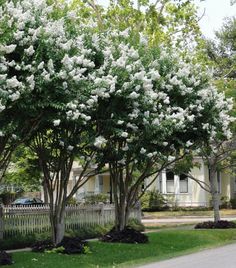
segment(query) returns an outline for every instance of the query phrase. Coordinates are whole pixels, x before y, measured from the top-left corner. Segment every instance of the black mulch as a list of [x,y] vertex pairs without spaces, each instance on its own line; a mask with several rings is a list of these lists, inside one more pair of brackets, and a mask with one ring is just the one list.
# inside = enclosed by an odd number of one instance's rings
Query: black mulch
[[0,266],[5,265],[10,265],[14,263],[12,259],[12,258],[11,254],[9,254],[5,251],[0,251]]
[[83,240],[78,237],[72,237],[74,238],[68,237],[64,237],[61,243],[58,244],[57,247],[61,247],[61,245],[65,249],[63,253],[68,254],[79,254],[84,253],[84,247],[87,246],[87,242]]
[[106,234],[100,238],[100,241],[107,242],[111,242],[130,243],[137,243],[135,244],[144,243],[148,243],[148,236],[130,227],[125,227],[125,229],[121,231],[116,231],[115,228],[114,228]]
[[[64,247],[64,251],[59,253],[72,254],[77,254],[84,253],[84,246],[87,246],[87,242],[83,240],[78,237],[64,237],[62,241],[56,247],[56,248],[60,247]],[[55,247],[51,241],[50,240],[47,240],[43,241],[39,241],[35,243],[32,247],[32,251],[37,252],[43,252],[46,250],[51,250]]]
[[236,228],[236,223],[229,221],[225,220],[221,220],[217,222],[210,221],[199,223],[195,226],[195,229],[223,229]]

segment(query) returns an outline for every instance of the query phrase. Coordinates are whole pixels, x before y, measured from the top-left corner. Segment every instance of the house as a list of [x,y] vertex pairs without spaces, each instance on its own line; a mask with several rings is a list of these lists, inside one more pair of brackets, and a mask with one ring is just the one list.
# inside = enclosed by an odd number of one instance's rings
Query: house
[[[150,187],[151,190],[156,189],[166,197],[166,199],[170,205],[184,207],[209,207],[211,204],[211,197],[210,193],[204,190],[197,182],[183,174],[176,175],[170,170],[166,170],[161,173],[159,177]],[[221,200],[229,200],[235,196],[236,190],[236,177],[228,173],[221,172],[217,172],[218,190],[220,194]],[[201,185],[209,185],[209,171],[208,167],[204,162],[202,158],[196,157],[194,161],[198,164],[191,171],[191,175],[195,178],[204,183]],[[145,182],[147,184],[151,179],[151,178]]]
[[[170,170],[164,170],[148,189],[153,190],[155,189],[165,196],[169,204],[173,206],[190,207],[206,207],[210,206],[211,195],[203,189],[202,189],[198,183],[182,174],[180,175],[176,175]],[[112,187],[110,181],[110,176],[108,172],[94,176],[77,191],[77,192],[74,196],[78,201],[83,202],[86,196],[101,194],[107,195],[107,201],[112,201]],[[226,173],[220,172],[217,173],[218,187],[221,197],[229,200],[233,198],[236,192],[236,177]],[[195,159],[198,165],[192,169],[191,174],[197,179],[209,185],[209,173],[208,168],[200,157]],[[77,180],[81,172],[81,169],[76,161],[73,165],[68,186],[68,191],[69,193]],[[153,178],[149,178],[144,183],[146,186]]]
[[[83,201],[84,197],[92,195],[101,194],[107,195],[108,202],[110,199],[111,201],[111,189],[110,176],[108,172],[104,172],[106,173],[100,174],[90,178],[77,192],[74,197],[79,201]],[[82,170],[81,169],[77,162],[74,162],[73,165],[72,170],[70,174],[70,178],[68,186],[68,191],[70,192],[78,179]]]

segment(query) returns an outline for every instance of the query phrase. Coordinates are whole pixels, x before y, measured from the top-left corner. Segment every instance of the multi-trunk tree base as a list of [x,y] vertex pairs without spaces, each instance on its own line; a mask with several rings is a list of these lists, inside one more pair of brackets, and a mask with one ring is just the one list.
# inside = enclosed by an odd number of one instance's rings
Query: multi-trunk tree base
[[32,251],[37,252],[45,252],[46,250],[50,250],[49,251],[54,249],[61,248],[61,250],[57,252],[60,252],[58,253],[71,254],[79,254],[86,253],[85,246],[87,246],[87,242],[78,237],[64,237],[62,241],[55,247],[53,243],[49,240],[41,241],[36,242],[32,247]]

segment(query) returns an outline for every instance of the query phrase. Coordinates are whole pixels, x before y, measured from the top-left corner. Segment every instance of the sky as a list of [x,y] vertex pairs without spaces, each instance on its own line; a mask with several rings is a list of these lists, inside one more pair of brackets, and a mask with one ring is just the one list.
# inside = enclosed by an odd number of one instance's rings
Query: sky
[[196,5],[200,6],[199,7],[199,15],[203,14],[204,12],[204,7],[205,9],[205,14],[201,20],[199,22],[202,31],[205,36],[209,38],[214,38],[214,31],[220,29],[223,23],[225,17],[236,16],[236,5],[235,3],[232,7],[230,4],[230,0],[204,0],[206,1],[195,0]]
[[[214,38],[214,31],[219,29],[222,26],[224,17],[231,16],[236,16],[236,5],[235,3],[232,7],[230,4],[230,0],[204,0],[206,1],[198,0],[194,0],[195,4],[200,7],[199,8],[199,16],[200,16],[204,13],[204,9],[205,9],[205,13],[203,17],[199,22],[202,31],[204,35],[208,38]],[[97,0],[98,3],[106,6],[108,2],[108,0]]]

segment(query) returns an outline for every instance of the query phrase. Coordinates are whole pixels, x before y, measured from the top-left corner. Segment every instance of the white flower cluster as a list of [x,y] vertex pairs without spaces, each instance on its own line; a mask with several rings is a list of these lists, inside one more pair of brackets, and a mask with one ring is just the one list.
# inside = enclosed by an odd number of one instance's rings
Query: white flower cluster
[[[95,128],[101,108],[105,109],[103,120],[111,123],[108,135],[103,135],[122,142],[122,146],[114,146],[114,151],[121,149],[124,154],[131,148],[139,147],[141,155],[150,158],[157,156],[157,150],[174,150],[179,146],[185,144],[187,149],[193,145],[201,132],[212,139],[220,132],[229,138],[231,134],[229,128],[230,123],[233,119],[228,115],[232,105],[231,101],[225,100],[224,95],[219,93],[205,81],[207,75],[202,72],[199,66],[182,61],[180,56],[162,48],[155,53],[147,52],[146,44],[148,40],[140,35],[140,42],[133,47],[129,42],[129,29],[121,32],[115,31],[99,34],[94,32],[89,25],[85,26],[80,23],[75,13],[70,11],[55,20],[53,13],[57,8],[62,9],[55,3],[50,6],[46,0],[22,0],[15,3],[11,1],[5,3],[1,9],[0,23],[7,23],[10,39],[0,46],[0,113],[6,108],[6,104],[18,101],[27,93],[29,97],[35,93],[48,97],[49,106],[57,107],[57,103],[49,103],[54,101],[50,96],[60,95],[60,99],[68,100],[62,110],[66,109],[67,120],[76,121],[81,126],[91,124],[91,128]],[[95,147],[102,148],[107,145],[107,140],[102,136],[97,136],[94,142]],[[56,116],[51,124],[59,127],[62,119]],[[70,144],[67,149],[73,150]],[[73,31],[67,28],[72,27]]]
[[[23,0],[21,1],[6,1],[0,8],[0,25],[7,25],[8,29],[3,30],[11,37],[3,39],[4,43],[0,43],[0,113],[7,108],[6,104],[10,106],[15,102],[21,100],[21,96],[27,97],[30,105],[34,103],[30,101],[35,96],[55,96],[55,94],[65,95],[64,99],[68,99],[68,95],[72,100],[77,96],[81,96],[83,102],[76,102],[82,106],[77,106],[77,113],[73,107],[73,103],[67,105],[68,109],[68,115],[73,114],[73,119],[81,118],[84,124],[90,120],[90,116],[83,112],[86,106],[92,107],[96,101],[96,97],[92,98],[87,98],[88,102],[84,103],[86,100],[83,93],[87,91],[87,85],[83,84],[87,81],[87,74],[90,69],[94,70],[95,64],[93,60],[94,56],[93,46],[92,42],[93,34],[85,33],[89,25],[84,26],[74,22],[77,18],[74,12],[69,10],[66,4],[53,3],[50,6],[46,0]],[[57,100],[53,104],[54,98],[48,97],[48,103],[54,107],[58,105]],[[56,117],[53,121],[52,125],[57,126],[62,122]],[[78,93],[78,88],[84,89]],[[0,32],[4,31],[0,28]],[[91,39],[90,43],[87,41]]]
[[[93,37],[96,41],[96,48],[103,53],[104,59],[100,67],[90,72],[87,81],[90,81],[91,89],[90,94],[86,102],[86,106],[82,111],[80,102],[74,100],[73,104],[67,104],[72,108],[67,113],[68,118],[75,120],[79,118],[81,113],[87,113],[96,112],[99,107],[100,103],[106,102],[111,112],[106,119],[113,122],[114,130],[111,125],[110,135],[116,139],[125,140],[125,143],[121,149],[124,153],[130,150],[130,144],[138,145],[141,140],[145,145],[144,136],[140,133],[145,133],[146,129],[152,129],[152,133],[157,133],[156,139],[152,136],[152,141],[158,147],[149,149],[144,146],[139,148],[141,155],[145,155],[149,158],[156,156],[158,148],[164,151],[169,150],[175,151],[175,144],[169,144],[168,140],[172,138],[173,133],[184,133],[188,132],[192,137],[185,140],[184,135],[177,138],[182,141],[176,144],[179,146],[185,144],[187,150],[196,143],[194,139],[199,139],[198,132],[205,132],[206,137],[213,138],[220,130],[228,139],[230,135],[229,125],[232,120],[228,114],[232,106],[231,101],[225,99],[224,95],[217,93],[216,89],[205,82],[207,76],[198,65],[182,62],[179,55],[171,53],[163,48],[159,54],[159,58],[150,58],[148,63],[142,60],[146,53],[142,51],[142,40],[139,48],[132,47],[127,41],[128,30],[120,33],[117,31],[98,37],[97,35]],[[119,100],[123,100],[117,108],[114,99]],[[100,146],[100,137],[94,142]],[[214,116],[214,121],[209,115]],[[214,114],[215,108],[218,112]]]
[[98,148],[101,148],[106,145],[107,141],[103,136],[100,136],[96,137],[96,138],[94,142],[94,146]]

